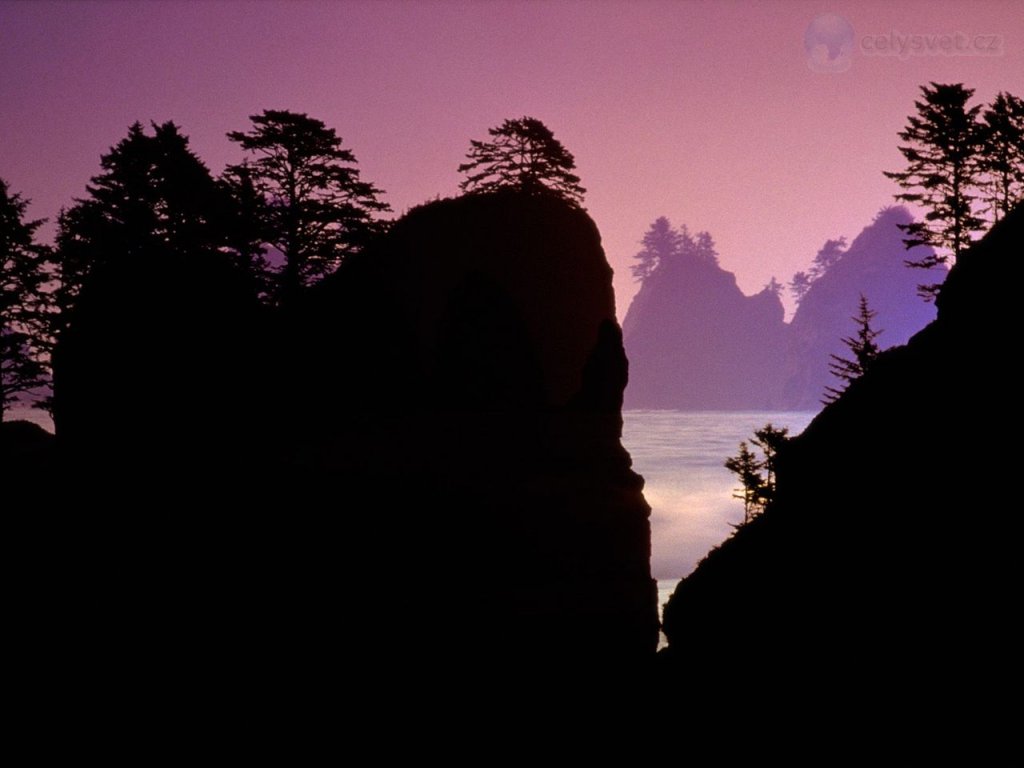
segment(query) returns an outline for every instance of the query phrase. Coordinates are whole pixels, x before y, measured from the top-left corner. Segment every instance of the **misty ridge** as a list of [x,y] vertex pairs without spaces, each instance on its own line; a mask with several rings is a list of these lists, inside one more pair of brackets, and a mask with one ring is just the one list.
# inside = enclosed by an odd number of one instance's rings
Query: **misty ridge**
[[[468,145],[459,197],[431,200],[395,218],[334,129],[307,114],[266,109],[229,136],[241,159],[214,178],[176,124],[136,125],[100,159],[100,171],[59,217],[56,244],[40,244],[24,198],[1,182],[3,412],[26,396],[52,412],[56,435],[17,421],[0,424],[0,451],[24,557],[38,562],[30,602],[45,627],[49,609],[79,628],[90,669],[143,667],[169,688],[217,681],[236,692],[288,698],[321,678],[326,660],[356,659],[419,691],[585,682],[605,691],[640,685],[670,697],[685,686],[699,696],[791,687],[839,698],[850,686],[883,687],[907,667],[916,692],[931,692],[936,657],[965,670],[984,654],[992,675],[1010,656],[1007,625],[1017,590],[1008,538],[962,526],[964,516],[1006,504],[990,481],[992,456],[1010,455],[1018,429],[1008,341],[1018,333],[1024,183],[1024,103],[1009,93],[972,107],[970,88],[932,83],[924,87],[900,139],[906,169],[887,172],[922,217],[888,206],[850,243],[831,239],[791,284],[800,307],[786,324],[777,281],[748,298],[719,264],[713,238],[657,218],[647,234],[634,271],[643,284],[620,329],[609,267],[572,155],[536,117],[508,119]],[[757,433],[770,450],[770,491],[740,529],[681,582],[665,611],[669,648],[658,654],[657,588],[650,571],[650,508],[621,438],[623,402],[638,408],[824,408],[803,434]],[[77,670],[54,631],[44,641],[56,677]],[[384,574],[379,559],[385,541],[398,568]],[[758,664],[749,653],[752,636],[771,665]],[[272,674],[252,680],[269,658]],[[175,514],[154,512],[153,496]]]
[[[789,285],[798,309],[787,323],[781,294],[786,288],[773,279],[761,292],[747,297],[739,288],[734,275],[719,266],[713,240],[706,231],[692,237],[684,226],[676,232],[666,218],[659,218],[648,230],[633,273],[642,284],[623,321],[626,348],[631,362],[631,378],[626,397],[626,407],[653,409],[715,410],[818,410],[832,379],[829,368],[831,357],[844,351],[842,340],[852,329],[851,318],[862,294],[876,313],[883,347],[900,346],[935,318],[935,305],[922,301],[917,292],[922,274],[906,268],[905,259],[934,251],[922,245],[907,251],[902,229],[914,221],[903,206],[885,207],[848,246],[845,238],[829,239],[815,256],[810,268],[794,275]],[[930,281],[940,282],[945,270],[935,265],[926,272]]]
[[632,375],[626,405],[633,408],[811,410],[830,399],[833,365],[843,352],[860,301],[871,317],[883,348],[902,345],[936,317],[932,303],[949,268],[981,231],[1005,217],[1021,197],[1024,132],[1024,103],[1013,94],[999,93],[991,105],[969,104],[974,91],[961,85],[930,84],[921,88],[922,97],[900,138],[907,169],[884,173],[904,189],[895,199],[923,208],[923,218],[915,220],[904,206],[886,206],[848,245],[845,236],[825,241],[806,271],[798,271],[787,285],[798,307],[790,323],[784,323],[783,286],[773,277],[759,294],[743,296],[732,274],[719,267],[713,237],[705,231],[692,236],[685,225],[676,230],[665,216],[657,219],[644,235],[632,272],[641,285],[623,322]]

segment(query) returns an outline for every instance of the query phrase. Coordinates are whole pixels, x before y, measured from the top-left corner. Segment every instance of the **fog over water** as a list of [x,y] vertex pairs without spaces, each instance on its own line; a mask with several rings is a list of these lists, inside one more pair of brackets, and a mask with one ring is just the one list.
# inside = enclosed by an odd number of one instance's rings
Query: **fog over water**
[[732,533],[732,525],[742,520],[742,502],[731,497],[738,481],[723,465],[725,458],[735,454],[740,440],[748,440],[755,430],[768,422],[789,428],[791,435],[796,435],[808,425],[815,414],[811,412],[699,412],[626,410],[624,414],[623,444],[632,455],[635,470],[646,479],[644,495],[652,508],[652,573],[659,581],[677,579],[689,574],[704,555]]

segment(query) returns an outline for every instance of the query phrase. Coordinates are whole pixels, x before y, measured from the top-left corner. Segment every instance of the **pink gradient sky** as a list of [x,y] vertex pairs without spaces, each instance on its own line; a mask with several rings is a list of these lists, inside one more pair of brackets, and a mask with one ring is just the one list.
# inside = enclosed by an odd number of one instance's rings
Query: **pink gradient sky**
[[[305,111],[335,127],[359,159],[364,176],[384,189],[396,213],[432,197],[457,193],[457,167],[472,139],[507,117],[530,115],[543,119],[574,154],[616,278],[620,316],[634,291],[627,267],[646,226],[659,214],[715,235],[724,265],[748,293],[806,266],[825,238],[857,233],[895,192],[880,170],[900,168],[896,133],[904,124],[919,86],[928,81],[965,82],[986,102],[1000,89],[1024,95],[1024,6],[1019,0],[799,2],[288,2],[30,3],[0,1],[0,176],[33,200],[32,215],[53,218],[98,170],[98,158],[136,120],[176,120],[191,137],[194,148],[215,173],[239,155],[223,134],[247,126],[247,115],[268,107]],[[891,33],[999,35],[999,55],[868,56],[861,50],[864,37]],[[809,67],[802,39],[809,22],[821,13],[840,14],[855,30],[851,67],[843,73],[817,73]]]

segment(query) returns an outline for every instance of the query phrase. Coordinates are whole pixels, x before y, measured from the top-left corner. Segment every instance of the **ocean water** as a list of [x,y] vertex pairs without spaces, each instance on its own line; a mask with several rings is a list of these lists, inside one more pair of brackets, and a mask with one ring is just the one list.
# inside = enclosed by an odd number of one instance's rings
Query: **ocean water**
[[742,520],[742,503],[731,496],[737,487],[736,477],[723,466],[725,458],[736,453],[740,440],[749,440],[754,431],[770,421],[777,427],[788,427],[792,436],[800,433],[814,417],[814,412],[703,412],[626,410],[624,414],[623,444],[632,456],[634,469],[645,478],[644,495],[651,506],[652,548],[652,573],[658,582],[659,606],[664,604],[680,579],[686,576],[711,549],[729,537],[735,524]]

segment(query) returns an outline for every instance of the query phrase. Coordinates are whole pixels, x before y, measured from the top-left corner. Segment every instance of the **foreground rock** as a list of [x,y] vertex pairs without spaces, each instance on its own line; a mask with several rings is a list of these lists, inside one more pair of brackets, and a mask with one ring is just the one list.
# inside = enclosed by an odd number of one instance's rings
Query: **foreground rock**
[[813,690],[817,701],[833,703],[855,691],[885,692],[883,706],[959,707],[983,694],[989,682],[1017,668],[1013,605],[1019,601],[1016,542],[1007,513],[1013,494],[1003,480],[1013,477],[1021,424],[1011,366],[1022,326],[1018,303],[1024,247],[1024,209],[1019,208],[960,259],[940,292],[938,319],[904,345],[884,354],[870,373],[854,383],[839,400],[825,409],[779,459],[777,504],[714,551],[677,587],[663,619],[671,647],[663,656],[666,684],[727,691],[730,684],[765,694],[779,685]]

